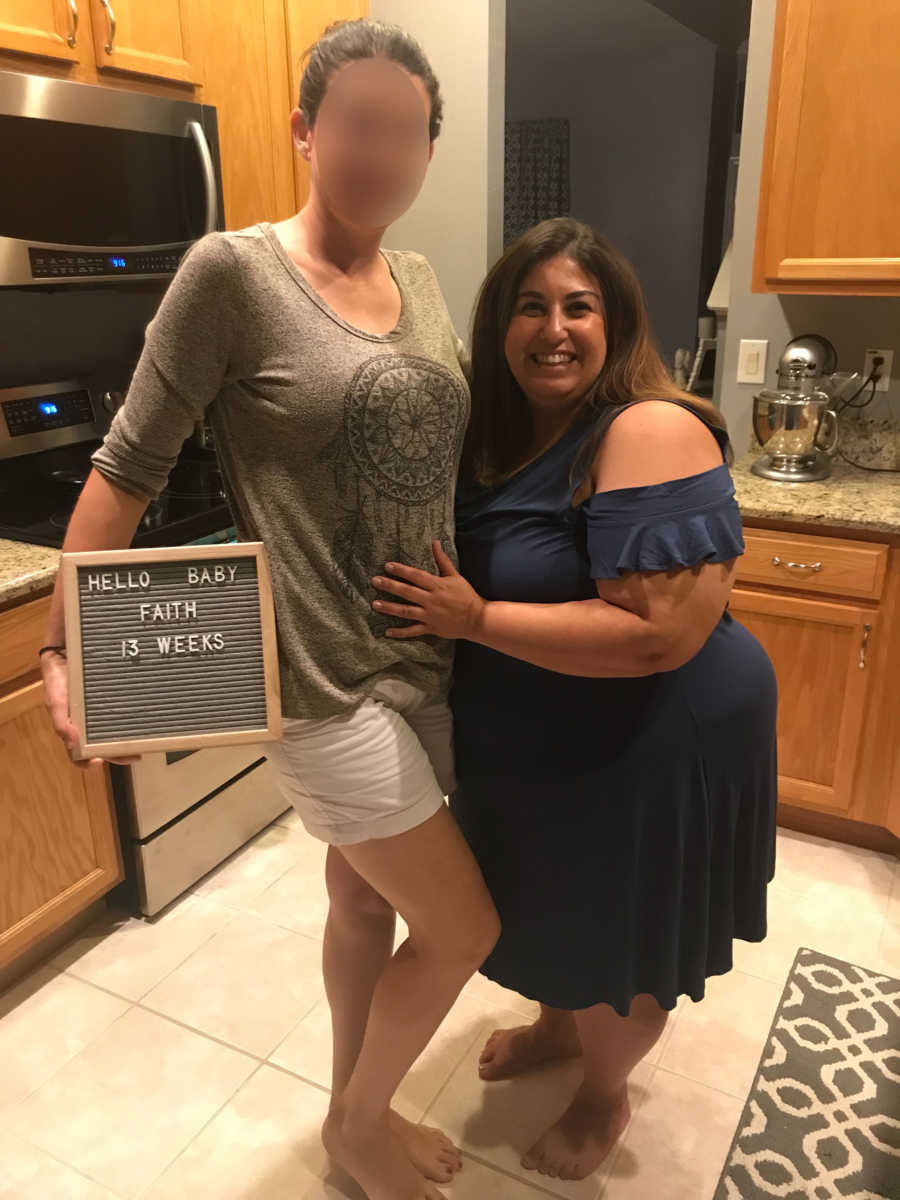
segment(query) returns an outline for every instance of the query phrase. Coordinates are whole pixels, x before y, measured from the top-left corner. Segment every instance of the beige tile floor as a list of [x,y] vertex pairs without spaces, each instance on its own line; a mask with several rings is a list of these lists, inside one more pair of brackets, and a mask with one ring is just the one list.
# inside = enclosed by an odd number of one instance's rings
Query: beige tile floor
[[[0,998],[0,1200],[342,1200],[359,1195],[331,1175],[317,1135],[327,1101],[329,1027],[319,968],[319,941],[327,905],[322,878],[324,852],[287,813],[151,924],[111,913]],[[519,1157],[535,1135],[563,1110],[579,1078],[575,1063],[518,1081],[484,1086],[476,1076],[476,1057],[490,1028],[527,1020],[536,1006],[480,978],[474,979],[399,1092],[397,1104],[408,1118],[442,1125],[464,1148],[465,1169],[446,1193],[449,1200],[537,1200],[541,1196],[613,1200],[707,1200],[712,1194],[796,949],[803,944],[900,977],[900,865],[889,857],[782,831],[768,940],[760,946],[737,943],[735,971],[710,982],[706,1001],[680,1003],[660,1044],[632,1076],[633,1121],[616,1151],[594,1178],[573,1185],[536,1177],[520,1168]]]

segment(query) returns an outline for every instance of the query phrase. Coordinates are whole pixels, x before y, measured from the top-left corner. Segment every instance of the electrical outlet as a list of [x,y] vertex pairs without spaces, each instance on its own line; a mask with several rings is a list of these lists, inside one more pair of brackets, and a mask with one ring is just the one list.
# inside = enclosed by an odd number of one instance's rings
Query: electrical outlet
[[737,383],[765,383],[765,378],[768,340],[761,340],[741,339],[740,343],[737,373]]
[[883,364],[878,367],[879,377],[876,384],[876,391],[883,392],[889,391],[893,363],[894,351],[890,349],[867,348],[865,352],[865,363],[863,369],[863,378],[868,379],[873,369],[873,359],[878,356],[884,359]]

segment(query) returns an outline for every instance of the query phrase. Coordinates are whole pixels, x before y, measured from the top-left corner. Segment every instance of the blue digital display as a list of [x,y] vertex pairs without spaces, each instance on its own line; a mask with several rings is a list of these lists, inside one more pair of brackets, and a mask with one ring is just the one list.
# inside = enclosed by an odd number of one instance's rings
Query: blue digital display
[[124,257],[116,256],[111,256],[108,261],[112,267],[118,269],[126,269],[126,261]]
[[54,415],[58,415],[59,409],[56,404],[48,401],[44,401],[39,403],[39,408],[42,414],[47,416]]

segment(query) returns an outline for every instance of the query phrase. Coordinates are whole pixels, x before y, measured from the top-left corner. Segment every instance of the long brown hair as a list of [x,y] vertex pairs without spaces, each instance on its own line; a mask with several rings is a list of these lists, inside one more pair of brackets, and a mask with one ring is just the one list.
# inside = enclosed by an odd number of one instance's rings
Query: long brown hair
[[676,387],[653,341],[641,286],[631,263],[606,240],[587,225],[570,218],[555,218],[538,224],[510,245],[489,273],[480,291],[473,320],[472,383],[472,414],[463,450],[462,472],[464,479],[492,486],[504,480],[526,461],[533,431],[530,404],[514,377],[505,356],[505,338],[523,280],[538,263],[564,253],[600,284],[608,350],[603,366],[585,400],[595,418],[592,429],[586,434],[572,474],[583,473],[593,461],[606,430],[610,410],[635,401],[668,399],[683,402],[713,425],[725,429],[725,419],[713,405]]

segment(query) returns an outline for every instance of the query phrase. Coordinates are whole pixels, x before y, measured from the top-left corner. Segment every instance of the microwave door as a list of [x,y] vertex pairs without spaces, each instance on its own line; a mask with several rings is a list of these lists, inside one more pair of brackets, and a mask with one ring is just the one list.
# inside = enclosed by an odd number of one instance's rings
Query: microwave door
[[214,108],[185,102],[130,96],[124,113],[116,111],[119,94],[95,102],[82,120],[77,119],[80,94],[106,90],[62,81],[46,81],[55,88],[78,89],[64,114],[57,104],[5,105],[0,77],[0,160],[17,164],[13,184],[0,189],[0,286],[96,282],[120,279],[157,279],[172,276],[190,243],[220,226],[220,177]]

